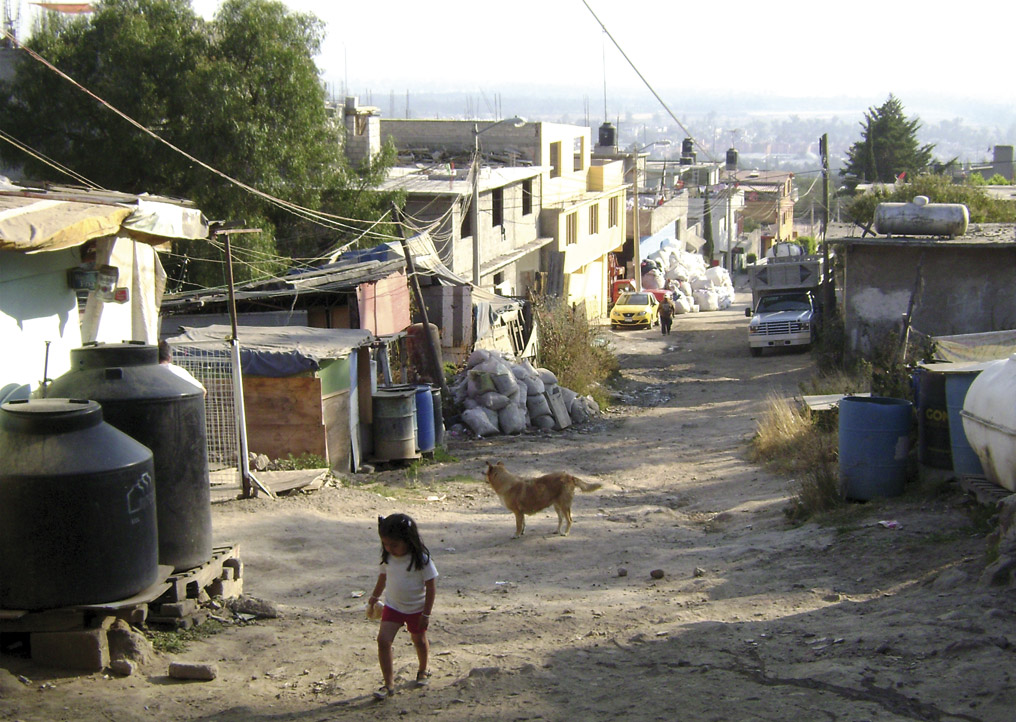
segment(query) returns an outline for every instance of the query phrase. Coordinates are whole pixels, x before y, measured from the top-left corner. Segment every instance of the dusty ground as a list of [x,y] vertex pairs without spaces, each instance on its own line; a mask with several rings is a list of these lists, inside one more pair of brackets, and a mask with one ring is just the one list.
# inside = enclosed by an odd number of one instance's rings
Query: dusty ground
[[[414,485],[399,471],[346,480],[345,486],[276,501],[261,499],[214,504],[216,541],[241,542],[247,593],[279,603],[283,617],[229,628],[171,656],[163,655],[130,678],[66,675],[5,657],[0,664],[31,679],[31,687],[0,687],[0,720],[127,720],[308,721],[353,719],[528,720],[964,720],[1016,720],[1016,691],[1011,683],[1016,625],[1012,593],[980,584],[986,540],[970,529],[969,498],[954,490],[935,494],[913,491],[895,500],[856,507],[833,524],[789,527],[782,515],[792,484],[748,463],[746,445],[768,392],[791,395],[812,370],[807,353],[748,357],[742,303],[730,311],[679,316],[669,338],[655,330],[612,334],[627,379],[621,404],[590,425],[560,433],[450,443],[458,462],[425,467]],[[434,683],[425,691],[410,689],[416,658],[404,633],[396,642],[396,667],[403,685],[396,697],[378,704],[369,695],[380,683],[373,638],[377,627],[364,619],[362,591],[370,592],[379,553],[375,516],[405,510],[417,518],[441,574],[432,631]],[[605,485],[601,491],[577,496],[573,534],[557,538],[553,511],[532,517],[525,539],[512,540],[513,520],[479,479],[486,459],[501,459],[514,471],[530,475],[562,468]],[[214,682],[176,682],[166,676],[172,660],[214,662],[220,674]]]

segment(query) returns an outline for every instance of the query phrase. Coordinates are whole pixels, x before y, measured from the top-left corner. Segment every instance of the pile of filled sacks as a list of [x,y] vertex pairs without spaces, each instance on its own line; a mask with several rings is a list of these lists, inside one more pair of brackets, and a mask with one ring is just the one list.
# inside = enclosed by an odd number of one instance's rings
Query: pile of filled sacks
[[462,423],[479,437],[500,434],[519,434],[529,428],[546,429],[562,429],[574,423],[580,423],[599,413],[599,405],[589,396],[579,396],[576,392],[558,385],[556,376],[548,369],[535,367],[527,360],[517,363],[508,356],[496,351],[477,349],[469,357],[466,368],[450,386],[454,402],[461,411]]
[[687,252],[671,240],[665,240],[659,249],[649,255],[643,265],[643,287],[650,289],[666,288],[674,291],[677,313],[721,310],[731,306],[734,299],[734,291],[729,272],[720,266],[707,267],[702,254]]

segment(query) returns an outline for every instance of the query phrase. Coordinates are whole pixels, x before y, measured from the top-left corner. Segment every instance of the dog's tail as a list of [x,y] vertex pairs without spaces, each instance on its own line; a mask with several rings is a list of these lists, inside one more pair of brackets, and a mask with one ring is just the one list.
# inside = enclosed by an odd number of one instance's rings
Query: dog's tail
[[584,481],[574,476],[570,476],[571,481],[583,492],[589,492],[594,491],[602,487],[602,484],[589,482]]

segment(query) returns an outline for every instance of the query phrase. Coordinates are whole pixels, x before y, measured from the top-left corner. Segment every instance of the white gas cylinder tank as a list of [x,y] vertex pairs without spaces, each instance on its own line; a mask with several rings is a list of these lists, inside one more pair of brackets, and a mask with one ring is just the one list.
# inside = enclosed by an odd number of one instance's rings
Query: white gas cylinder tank
[[963,426],[969,445],[978,456],[986,476],[989,480],[1011,491],[1016,491],[1016,353],[1008,358],[988,363],[971,384],[964,400],[962,413]]

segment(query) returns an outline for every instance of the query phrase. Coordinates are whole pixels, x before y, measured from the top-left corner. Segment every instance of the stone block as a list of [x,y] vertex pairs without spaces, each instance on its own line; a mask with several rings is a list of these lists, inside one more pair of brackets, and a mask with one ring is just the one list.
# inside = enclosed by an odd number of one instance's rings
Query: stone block
[[108,666],[110,659],[107,635],[105,629],[94,629],[66,632],[40,632],[31,634],[29,640],[32,660],[39,664],[57,667],[87,671],[100,671]]

